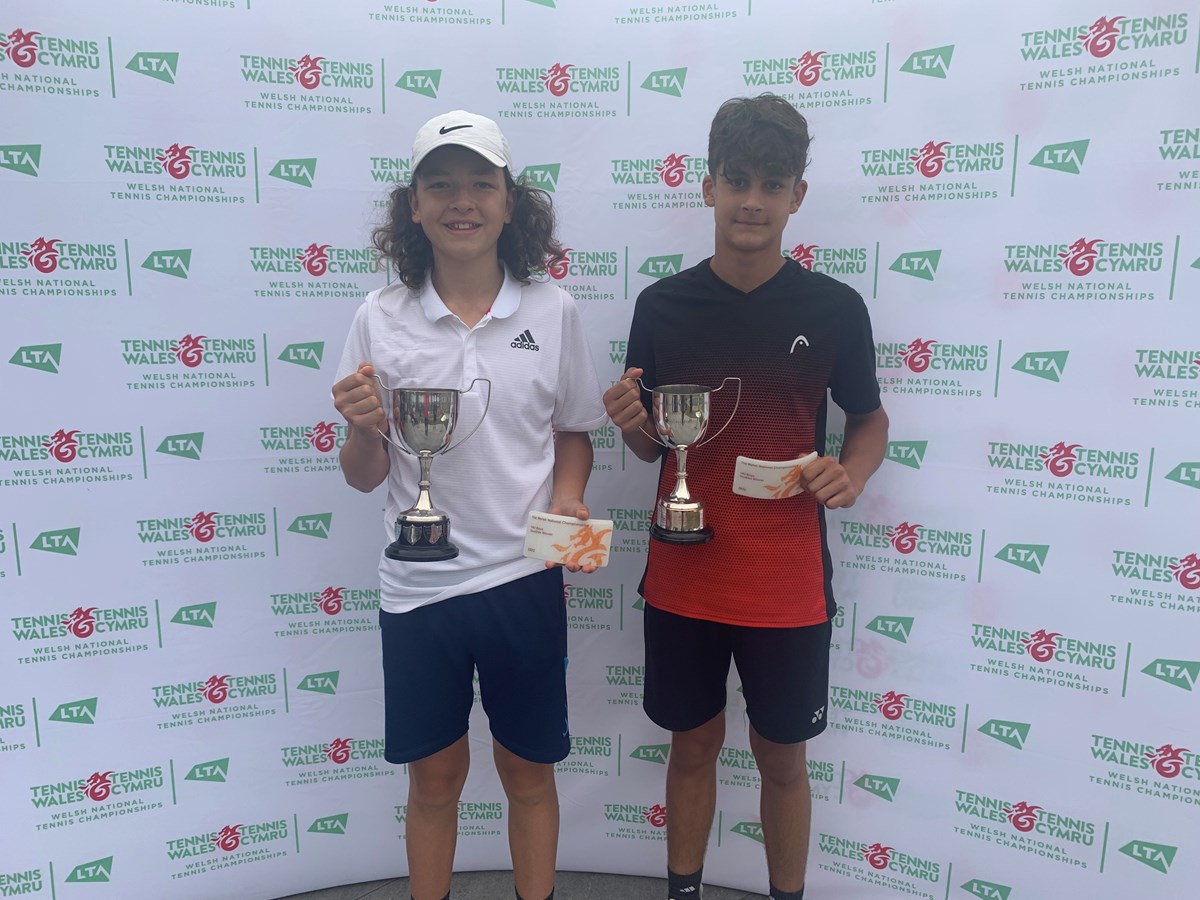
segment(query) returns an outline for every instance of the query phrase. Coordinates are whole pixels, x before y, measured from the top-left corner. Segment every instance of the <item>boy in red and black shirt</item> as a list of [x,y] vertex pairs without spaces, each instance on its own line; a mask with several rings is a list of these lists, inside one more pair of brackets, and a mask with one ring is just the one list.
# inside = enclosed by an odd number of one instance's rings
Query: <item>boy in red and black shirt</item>
[[[702,500],[715,537],[705,544],[651,543],[644,579],[646,656],[645,707],[650,719],[673,732],[667,777],[669,898],[698,899],[704,853],[715,807],[716,761],[724,740],[726,680],[731,657],[737,666],[750,720],[750,742],[761,776],[761,813],[772,900],[802,898],[811,812],[804,742],[825,729],[831,617],[836,609],[823,510],[852,506],[885,455],[889,421],[880,403],[870,322],[864,301],[852,288],[781,255],[783,228],[803,202],[809,137],[806,120],[783,98],[766,95],[726,101],[713,119],[703,194],[716,219],[713,257],[642,291],[635,306],[623,379],[604,394],[605,408],[633,452],[645,461],[662,460],[658,496],[675,486],[676,460],[649,437],[650,396],[636,385],[719,384],[729,375],[742,378],[740,405],[729,427],[695,453],[687,478],[690,491]],[[803,491],[776,501],[732,493],[736,457],[775,461],[796,459],[814,450],[820,455],[799,473]],[[828,395],[847,413],[841,457],[823,455]],[[731,407],[714,401],[713,419],[720,423]]]

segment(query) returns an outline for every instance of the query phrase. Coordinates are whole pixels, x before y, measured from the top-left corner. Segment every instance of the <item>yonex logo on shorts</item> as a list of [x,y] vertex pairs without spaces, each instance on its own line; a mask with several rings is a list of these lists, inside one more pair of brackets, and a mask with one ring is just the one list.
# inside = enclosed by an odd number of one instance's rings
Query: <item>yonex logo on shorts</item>
[[540,348],[534,339],[530,331],[526,329],[511,342],[510,346],[514,348],[531,350],[540,352]]

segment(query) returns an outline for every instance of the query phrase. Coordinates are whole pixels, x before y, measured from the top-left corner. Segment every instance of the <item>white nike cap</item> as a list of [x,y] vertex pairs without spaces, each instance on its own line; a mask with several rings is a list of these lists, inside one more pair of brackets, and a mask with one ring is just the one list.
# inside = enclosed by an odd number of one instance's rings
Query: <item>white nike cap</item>
[[418,131],[415,138],[410,162],[411,168],[414,173],[427,155],[439,147],[450,145],[461,146],[476,152],[494,165],[512,170],[512,164],[508,142],[494,121],[483,116],[460,110],[456,110],[438,116],[425,123]]

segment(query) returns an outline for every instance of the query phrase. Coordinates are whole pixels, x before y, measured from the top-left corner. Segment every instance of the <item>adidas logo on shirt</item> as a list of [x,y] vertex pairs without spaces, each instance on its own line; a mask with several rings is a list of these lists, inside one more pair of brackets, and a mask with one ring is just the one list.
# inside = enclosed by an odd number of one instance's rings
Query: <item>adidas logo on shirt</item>
[[514,348],[527,350],[540,351],[540,348],[531,334],[530,330],[526,329],[511,342],[510,346]]

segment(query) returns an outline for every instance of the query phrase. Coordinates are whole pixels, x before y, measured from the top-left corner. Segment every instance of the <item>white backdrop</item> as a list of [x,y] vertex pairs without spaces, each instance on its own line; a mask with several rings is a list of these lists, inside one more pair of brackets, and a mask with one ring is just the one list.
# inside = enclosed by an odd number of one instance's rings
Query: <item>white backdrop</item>
[[[839,591],[829,732],[811,745],[815,813],[810,885],[815,897],[1192,897],[1200,868],[1197,678],[1200,673],[1200,399],[1200,229],[1200,7],[1187,0],[1007,3],[733,0],[645,5],[577,0],[342,0],[117,0],[107,3],[15,1],[0,9],[0,350],[4,413],[0,421],[0,754],[7,824],[0,848],[0,896],[246,898],[403,874],[405,771],[382,762],[375,566],[382,498],[345,487],[334,462],[343,431],[327,393],[353,309],[383,279],[364,248],[420,121],[457,106],[499,117],[528,176],[553,193],[571,263],[552,273],[581,300],[602,380],[619,377],[632,301],[646,284],[708,255],[712,220],[698,201],[708,122],[722,98],[776,89],[805,110],[815,135],[808,199],[784,236],[797,258],[855,285],[870,305],[893,442],[867,497],[829,522]],[[668,738],[641,714],[640,576],[654,473],[600,431],[589,504],[618,523],[615,563],[593,577],[569,577],[573,754],[560,768],[563,868],[661,874],[664,868],[663,762]],[[707,874],[714,883],[765,891],[757,785],[735,678]],[[476,761],[461,807],[460,868],[508,867],[503,807],[481,718],[471,730]]]

